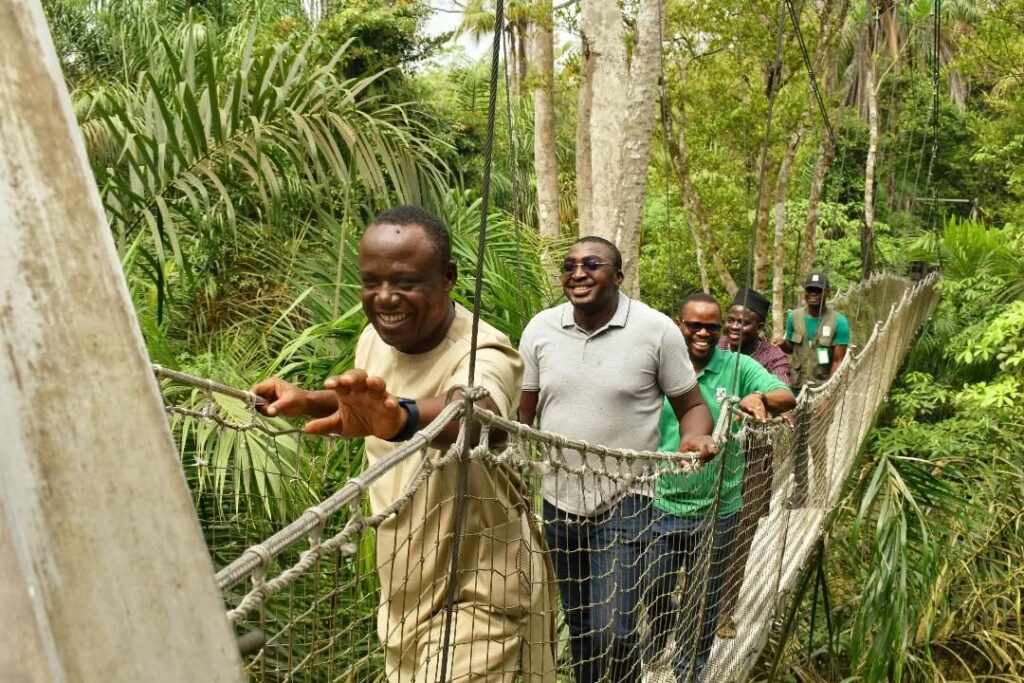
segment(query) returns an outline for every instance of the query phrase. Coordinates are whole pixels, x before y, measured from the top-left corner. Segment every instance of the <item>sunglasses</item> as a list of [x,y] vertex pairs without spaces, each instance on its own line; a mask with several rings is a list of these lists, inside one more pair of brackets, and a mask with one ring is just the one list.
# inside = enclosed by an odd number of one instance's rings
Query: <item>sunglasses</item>
[[720,332],[722,325],[718,323],[706,323],[686,321],[682,321],[682,325],[684,325],[690,333],[695,334],[702,330],[707,332],[712,335]]
[[593,273],[603,266],[611,266],[615,264],[598,261],[600,260],[596,257],[583,257],[578,263],[567,258],[563,263],[562,268],[563,274],[572,274],[576,272],[577,268],[581,267],[587,272]]

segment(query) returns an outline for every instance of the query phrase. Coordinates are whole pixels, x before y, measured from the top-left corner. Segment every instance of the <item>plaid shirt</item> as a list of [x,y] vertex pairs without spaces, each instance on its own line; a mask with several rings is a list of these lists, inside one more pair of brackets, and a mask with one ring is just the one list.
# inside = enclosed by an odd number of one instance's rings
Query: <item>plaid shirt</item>
[[[758,340],[758,344],[753,353],[749,355],[789,387],[790,381],[790,363],[789,358],[782,350],[763,340]],[[719,341],[718,348],[726,350],[730,349],[727,337],[722,336]]]

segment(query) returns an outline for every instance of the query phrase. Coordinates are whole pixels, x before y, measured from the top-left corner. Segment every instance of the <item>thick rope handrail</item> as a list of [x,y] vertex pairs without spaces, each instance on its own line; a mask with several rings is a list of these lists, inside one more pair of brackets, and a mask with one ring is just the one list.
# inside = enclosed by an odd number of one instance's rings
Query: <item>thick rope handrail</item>
[[217,393],[242,400],[252,405],[264,405],[268,402],[256,394],[205,378],[167,368],[158,364],[152,364],[152,370],[158,378],[170,379],[179,383],[205,390],[210,393]]
[[[355,552],[354,548],[346,548],[352,538],[366,528],[375,526],[385,519],[397,513],[415,494],[431,473],[444,466],[456,461],[462,450],[462,443],[458,441],[439,459],[433,462],[425,458],[416,474],[405,484],[400,494],[380,512],[367,518],[362,517],[358,510],[359,496],[348,503],[354,513],[341,531],[326,541],[320,543],[318,530],[322,530],[325,520],[322,516],[322,506],[315,506],[306,511],[303,516],[312,513],[317,514],[320,521],[313,529],[318,533],[310,538],[310,548],[301,554],[299,560],[270,581],[257,583],[227,615],[230,621],[236,622],[261,605],[271,595],[291,585],[314,566],[319,559],[337,550],[349,554]],[[248,550],[255,550],[260,562],[257,568],[264,569],[269,562],[270,554],[263,543]]]
[[[348,480],[339,490],[258,545],[269,553],[270,558],[275,557],[293,543],[307,535],[321,524],[326,518],[360,499],[367,488],[402,461],[426,448],[452,420],[461,417],[464,412],[464,403],[456,402],[448,405],[433,422],[386,456],[366,469],[359,475]],[[233,562],[219,571],[216,576],[217,585],[222,590],[228,589],[248,576],[262,564],[259,552],[248,548]]]
[[[552,432],[543,431],[515,421],[504,418],[483,408],[474,407],[473,418],[482,424],[508,432],[524,440],[558,449],[568,449],[591,455],[603,457],[611,457],[625,461],[647,461],[670,462],[682,464],[699,462],[699,454],[691,452],[687,453],[658,451],[648,451],[609,447],[604,445],[591,443]],[[716,429],[716,442],[719,440]]]
[[[464,412],[464,402],[455,402],[448,405],[433,422],[384,458],[349,480],[337,491],[321,503],[310,508],[294,521],[259,544],[246,549],[236,560],[219,571],[215,577],[221,591],[230,588],[251,575],[265,564],[264,558],[272,559],[323,524],[325,519],[359,500],[368,487],[397,465],[425,448],[453,420],[461,418]],[[481,424],[511,432],[530,440],[557,448],[569,448],[584,453],[626,461],[634,460],[673,463],[682,471],[691,471],[700,465],[697,453],[674,453],[612,448],[593,444],[548,432],[543,432],[499,416],[479,407],[473,407],[473,419]],[[728,421],[720,417],[716,432],[716,442],[725,441]],[[184,375],[188,384],[206,386],[199,377]],[[231,390],[230,395],[238,396],[239,390]],[[647,480],[638,476],[638,482]]]

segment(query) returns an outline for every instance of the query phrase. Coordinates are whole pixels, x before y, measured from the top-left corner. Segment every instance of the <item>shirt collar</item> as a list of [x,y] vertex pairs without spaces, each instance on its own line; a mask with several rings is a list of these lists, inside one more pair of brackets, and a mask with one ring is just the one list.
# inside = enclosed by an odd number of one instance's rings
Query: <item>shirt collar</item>
[[712,355],[703,369],[697,374],[700,376],[706,374],[720,374],[728,360],[728,356],[734,352],[720,349],[715,345],[712,349]]
[[[624,327],[627,321],[632,299],[619,290],[618,295],[618,302],[616,310],[612,317],[606,325],[590,334],[591,336],[609,327]],[[562,328],[573,327],[576,325],[574,318],[574,310],[571,303],[567,302],[562,306],[561,319],[561,324]]]

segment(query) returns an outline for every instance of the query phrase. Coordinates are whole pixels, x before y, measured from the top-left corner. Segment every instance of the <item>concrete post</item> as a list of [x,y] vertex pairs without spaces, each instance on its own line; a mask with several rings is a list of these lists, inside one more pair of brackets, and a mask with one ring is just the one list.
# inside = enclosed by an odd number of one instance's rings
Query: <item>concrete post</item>
[[171,438],[159,396],[42,11],[38,0],[0,0],[0,616],[0,681],[163,681],[181,683],[242,680],[241,664]]

